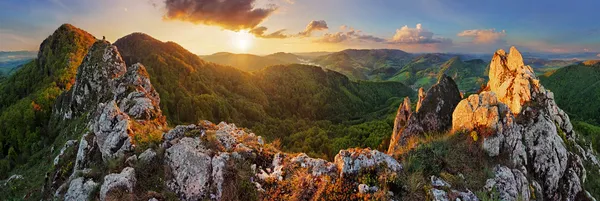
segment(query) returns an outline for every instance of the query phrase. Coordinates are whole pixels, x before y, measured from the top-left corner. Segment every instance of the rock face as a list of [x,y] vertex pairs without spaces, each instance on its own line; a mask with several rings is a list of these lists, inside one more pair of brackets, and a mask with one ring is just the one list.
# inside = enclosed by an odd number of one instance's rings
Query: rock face
[[[410,99],[407,97],[405,97],[403,102],[400,106],[397,112],[396,119],[395,117],[393,132],[391,137],[390,144],[397,144],[400,136],[400,132],[401,132],[403,127],[407,124],[409,118],[412,113]],[[392,152],[389,149],[388,152]]]
[[152,86],[144,66],[138,63],[127,68],[116,47],[105,41],[97,41],[91,48],[78,70],[75,83],[72,88],[61,97],[54,112],[54,116],[61,116],[65,121],[77,118],[86,118],[90,119],[89,129],[93,134],[96,143],[99,147],[104,160],[112,159],[123,156],[125,152],[131,151],[133,147],[131,138],[134,134],[131,127],[134,122],[157,129],[166,126],[166,121],[159,107],[160,99],[157,93]]
[[[576,200],[583,190],[582,186],[585,175],[581,158],[585,158],[587,152],[577,144],[577,137],[573,131],[569,118],[554,102],[554,95],[542,86],[530,67],[524,65],[520,54],[513,46],[508,55],[502,50],[497,51],[492,60],[488,90],[481,93],[472,95],[459,103],[453,114],[453,122],[452,129],[456,132],[461,131],[474,132],[483,137],[483,149],[492,157],[504,154],[508,156],[509,160],[507,165],[495,167],[495,178],[488,180],[488,188],[495,187],[503,200],[514,200],[518,198],[528,200],[530,196],[529,186],[535,187],[544,200]],[[595,157],[590,157],[589,161],[593,164]],[[572,144],[573,148],[568,148],[566,144]],[[505,166],[514,167],[510,169]]]
[[422,100],[419,100],[420,106],[417,111],[411,114],[406,124],[400,131],[392,134],[393,143],[391,142],[388,151],[391,154],[395,152],[398,148],[406,146],[411,138],[419,138],[422,134],[430,132],[444,132],[450,129],[452,125],[452,114],[455,108],[461,99],[460,92],[455,82],[448,75],[442,75],[437,83],[430,89]]
[[497,94],[498,99],[509,107],[514,114],[520,114],[523,104],[531,100],[535,93],[539,92],[539,81],[535,75],[533,69],[529,66],[524,65],[522,56],[518,50],[513,46],[508,54],[503,50],[498,50],[494,55],[490,64],[489,78],[488,86],[491,91]]
[[110,174],[104,177],[104,181],[101,187],[100,192],[100,201],[109,200],[134,200],[133,194],[136,183],[135,171],[132,167],[128,167],[123,169],[121,173],[117,174]]

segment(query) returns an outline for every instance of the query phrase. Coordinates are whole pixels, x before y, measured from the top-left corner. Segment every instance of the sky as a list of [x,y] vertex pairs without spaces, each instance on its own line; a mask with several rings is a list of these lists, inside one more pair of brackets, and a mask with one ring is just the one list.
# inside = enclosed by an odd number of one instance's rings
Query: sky
[[502,1],[482,0],[265,0],[0,0],[0,51],[37,50],[40,43],[62,24],[69,23],[89,32],[98,38],[105,36],[107,40],[112,41],[134,32],[143,32],[162,41],[173,41],[194,53],[203,55],[221,52],[264,54],[283,52],[337,51],[350,48],[359,49],[385,48],[416,52],[490,53],[498,49],[515,45],[522,51],[555,53],[600,52],[600,12],[596,12],[600,5],[600,0],[546,0],[542,1],[526,0],[506,0]]

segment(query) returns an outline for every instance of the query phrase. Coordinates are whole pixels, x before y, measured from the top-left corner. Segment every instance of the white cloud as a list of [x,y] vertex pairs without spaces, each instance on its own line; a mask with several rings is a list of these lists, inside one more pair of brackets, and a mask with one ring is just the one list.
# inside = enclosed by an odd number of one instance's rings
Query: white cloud
[[423,28],[422,24],[417,24],[415,28],[410,28],[406,25],[399,29],[397,29],[395,34],[389,43],[408,44],[422,44],[443,43],[452,43],[451,39],[439,37],[434,37],[434,33],[428,30]]
[[595,55],[598,57],[600,57],[600,54]]
[[502,42],[504,42],[504,37],[506,37],[506,31],[504,30],[498,32],[493,29],[475,29],[471,30],[465,30],[457,34],[457,36],[464,37],[469,37],[473,39],[472,43],[479,44],[492,44]]

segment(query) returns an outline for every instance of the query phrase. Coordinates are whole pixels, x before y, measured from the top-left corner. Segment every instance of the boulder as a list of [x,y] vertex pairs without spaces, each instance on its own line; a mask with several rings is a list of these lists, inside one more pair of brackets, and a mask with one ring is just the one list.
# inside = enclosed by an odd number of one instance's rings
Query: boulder
[[166,162],[170,169],[172,179],[167,182],[167,186],[178,195],[181,200],[196,200],[209,199],[208,195],[210,188],[210,182],[212,171],[212,164],[210,155],[204,146],[200,142],[199,138],[194,138],[184,137],[176,144],[166,150],[165,158]]
[[298,165],[303,168],[307,168],[310,171],[313,176],[319,176],[325,174],[329,174],[335,172],[337,172],[337,167],[332,163],[322,159],[317,159],[311,158],[307,155],[303,153],[302,153],[297,156],[291,159],[291,163],[299,164]]
[[133,134],[130,128],[129,116],[121,111],[114,100],[110,102],[105,104],[101,103],[98,107],[95,117],[90,125],[90,131],[92,131],[96,138],[96,142],[98,145],[104,161],[122,156],[127,152],[132,151],[133,148],[130,137]]
[[94,190],[100,184],[98,184],[91,179],[87,179],[87,180],[82,177],[78,177],[80,178],[73,179],[70,184],[67,192],[65,195],[64,200],[67,201],[71,201],[90,200],[90,199],[91,194]]
[[145,164],[149,164],[155,159],[157,155],[155,151],[150,148],[144,151],[144,152],[139,155],[138,159]]
[[359,173],[362,170],[373,167],[381,167],[385,170],[389,170],[391,172],[398,172],[402,170],[402,165],[392,157],[384,153],[380,152],[376,150],[364,149],[349,149],[345,150],[341,150],[335,157],[334,162],[338,168],[340,176],[343,177],[350,174],[350,175]]
[[134,195],[133,197],[134,190],[136,183],[135,170],[130,167],[126,167],[118,174],[110,174],[104,177],[104,181],[100,189],[100,201],[111,200],[134,200]]

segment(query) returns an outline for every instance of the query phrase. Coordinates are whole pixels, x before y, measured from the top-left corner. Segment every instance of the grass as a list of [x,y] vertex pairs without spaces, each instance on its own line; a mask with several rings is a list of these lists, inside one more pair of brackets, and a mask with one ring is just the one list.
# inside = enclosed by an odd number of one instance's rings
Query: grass
[[405,195],[402,199],[413,200],[422,200],[427,198],[427,194],[431,186],[429,179],[432,175],[438,176],[451,184],[454,189],[462,191],[468,189],[473,191],[481,189],[485,184],[486,180],[494,176],[492,170],[494,164],[506,164],[506,157],[502,156],[490,158],[481,147],[483,138],[479,136],[475,138],[471,133],[458,132],[453,134],[449,133],[442,135],[427,135],[427,137],[420,139],[420,143],[413,149],[399,155],[405,169],[405,173],[400,180],[405,182]]

